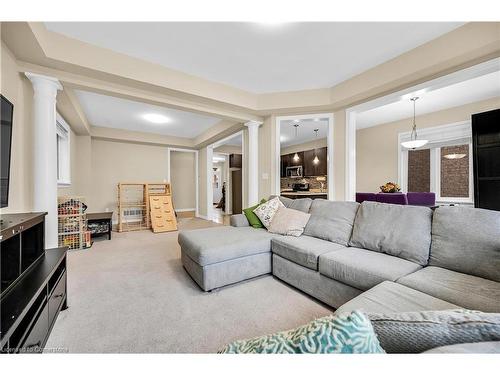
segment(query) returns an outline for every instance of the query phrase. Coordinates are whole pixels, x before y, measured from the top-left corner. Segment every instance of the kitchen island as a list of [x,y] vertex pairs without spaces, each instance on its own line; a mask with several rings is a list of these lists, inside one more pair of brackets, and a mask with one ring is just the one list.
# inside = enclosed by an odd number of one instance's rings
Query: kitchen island
[[281,191],[280,195],[291,199],[307,198],[316,199],[327,199],[327,193],[325,192],[313,191],[300,191],[284,190],[282,191]]

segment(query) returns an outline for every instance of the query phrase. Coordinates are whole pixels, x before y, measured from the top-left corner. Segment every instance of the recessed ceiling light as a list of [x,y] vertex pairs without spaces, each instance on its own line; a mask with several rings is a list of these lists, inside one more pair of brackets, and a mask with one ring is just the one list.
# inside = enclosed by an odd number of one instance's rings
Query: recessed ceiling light
[[163,124],[167,123],[171,121],[168,117],[161,114],[153,113],[150,113],[142,115],[143,119],[156,124]]

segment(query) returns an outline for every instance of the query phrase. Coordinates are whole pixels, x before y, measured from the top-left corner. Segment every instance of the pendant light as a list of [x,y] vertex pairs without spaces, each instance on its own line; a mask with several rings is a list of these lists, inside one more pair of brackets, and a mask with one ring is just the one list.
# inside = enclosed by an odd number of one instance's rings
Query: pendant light
[[463,153],[452,153],[450,154],[444,155],[443,157],[447,159],[461,159],[465,157],[467,155]]
[[429,142],[428,140],[418,139],[417,134],[417,129],[415,117],[416,117],[415,104],[419,97],[413,97],[410,99],[413,103],[413,124],[411,134],[410,141],[402,142],[401,145],[406,148],[409,149],[415,149],[423,146]]
[[[314,152],[315,154],[313,161],[313,164],[317,164],[319,163],[319,159],[317,155],[316,154],[316,148]],[[314,129],[316,140],[317,140],[318,133],[319,129]]]
[[[298,134],[298,129],[299,125],[298,120],[295,120],[295,122],[293,126],[295,127],[295,138],[297,138]],[[296,162],[297,162],[301,159],[300,158],[297,152],[296,152],[293,157],[293,161]]]

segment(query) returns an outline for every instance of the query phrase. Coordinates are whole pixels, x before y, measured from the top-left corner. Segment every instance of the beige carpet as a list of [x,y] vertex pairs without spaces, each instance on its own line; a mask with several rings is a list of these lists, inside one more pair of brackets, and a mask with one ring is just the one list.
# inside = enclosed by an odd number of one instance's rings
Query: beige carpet
[[[147,352],[162,353],[185,352],[193,353],[214,352],[232,340],[253,337],[295,327],[311,320],[332,313],[326,307],[271,276],[266,276],[224,288],[211,293],[202,292],[182,267],[180,260],[180,249],[177,243],[177,232],[157,234],[147,231],[123,233],[114,233],[111,241],[104,240],[96,242],[91,249],[68,253],[68,309],[60,314],[45,348],[58,348],[76,353],[89,352],[142,353]],[[200,219],[180,219],[180,230],[217,225]]]

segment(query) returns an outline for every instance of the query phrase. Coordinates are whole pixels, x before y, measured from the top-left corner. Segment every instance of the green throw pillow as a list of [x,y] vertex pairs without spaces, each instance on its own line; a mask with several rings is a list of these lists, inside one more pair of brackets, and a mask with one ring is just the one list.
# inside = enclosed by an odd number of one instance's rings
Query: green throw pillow
[[385,353],[379,342],[369,319],[359,311],[354,311],[348,315],[330,316],[317,319],[307,324],[295,329],[247,340],[238,340],[224,347],[219,353],[235,354],[252,353],[278,354],[293,353],[354,353],[358,354]]
[[254,210],[261,204],[265,203],[267,199],[262,199],[259,204],[256,205],[245,209],[244,208],[243,212],[245,215],[251,226],[255,228],[264,228],[264,226],[258,217],[253,211]]

